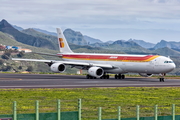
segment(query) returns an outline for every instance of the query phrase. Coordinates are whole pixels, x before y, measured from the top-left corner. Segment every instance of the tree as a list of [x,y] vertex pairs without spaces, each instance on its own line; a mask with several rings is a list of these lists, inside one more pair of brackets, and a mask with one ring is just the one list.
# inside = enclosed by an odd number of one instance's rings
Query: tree
[[9,59],[11,55],[11,52],[10,51],[6,51],[1,57],[4,59]]
[[12,67],[11,66],[7,66],[6,70],[8,71],[11,70]]
[[33,71],[33,67],[32,66],[28,66],[27,70],[25,71],[32,72]]
[[10,57],[11,53],[11,51],[7,51],[3,54],[6,55],[9,57]]
[[25,53],[26,52],[23,51],[19,52],[20,53],[16,55],[19,57],[23,57]]
[[3,59],[9,59],[9,57],[8,56],[3,54],[1,57]]
[[21,70],[22,70],[22,66],[19,66],[18,69]]
[[0,64],[1,66],[4,62],[4,60],[0,59]]

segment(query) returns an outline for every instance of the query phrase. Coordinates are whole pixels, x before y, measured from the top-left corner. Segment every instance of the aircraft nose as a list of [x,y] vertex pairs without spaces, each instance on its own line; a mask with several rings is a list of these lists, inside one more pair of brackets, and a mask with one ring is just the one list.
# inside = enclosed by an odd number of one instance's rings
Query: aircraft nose
[[171,63],[169,67],[170,71],[171,71],[175,69],[176,67],[176,66],[173,62],[172,65]]

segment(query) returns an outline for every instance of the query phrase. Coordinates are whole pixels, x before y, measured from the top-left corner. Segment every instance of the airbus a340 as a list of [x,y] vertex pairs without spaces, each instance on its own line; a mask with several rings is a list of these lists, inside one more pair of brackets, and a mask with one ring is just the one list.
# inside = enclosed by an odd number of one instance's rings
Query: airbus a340
[[71,67],[75,67],[79,69],[86,70],[87,70],[88,73],[86,77],[88,79],[102,78],[103,79],[109,79],[109,75],[107,74],[115,74],[115,79],[124,79],[125,77],[124,73],[138,73],[142,76],[147,77],[151,76],[154,74],[158,74],[162,77],[160,77],[160,82],[164,82],[164,77],[166,73],[170,72],[175,69],[175,65],[173,61],[168,57],[156,55],[140,55],[120,54],[105,54],[85,53],[74,53],[70,48],[65,38],[61,29],[57,28],[58,42],[60,50],[60,52],[55,55],[59,57],[64,61],[47,60],[31,59],[26,59],[12,58],[12,60],[21,61],[30,61],[43,62],[49,65],[51,71],[56,72],[64,72],[66,69],[66,65],[70,65]]

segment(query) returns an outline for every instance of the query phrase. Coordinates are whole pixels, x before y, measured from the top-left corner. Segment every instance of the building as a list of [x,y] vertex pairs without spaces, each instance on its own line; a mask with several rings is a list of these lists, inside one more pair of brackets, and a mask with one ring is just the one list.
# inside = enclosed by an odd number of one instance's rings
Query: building
[[32,50],[28,49],[18,49],[19,53],[20,52],[24,51],[25,53],[28,52],[32,52]]

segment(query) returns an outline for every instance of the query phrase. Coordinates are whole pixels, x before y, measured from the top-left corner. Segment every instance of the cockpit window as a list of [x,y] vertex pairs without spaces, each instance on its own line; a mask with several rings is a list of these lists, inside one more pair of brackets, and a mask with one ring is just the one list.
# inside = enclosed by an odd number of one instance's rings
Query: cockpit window
[[173,63],[173,61],[164,61],[164,63]]

